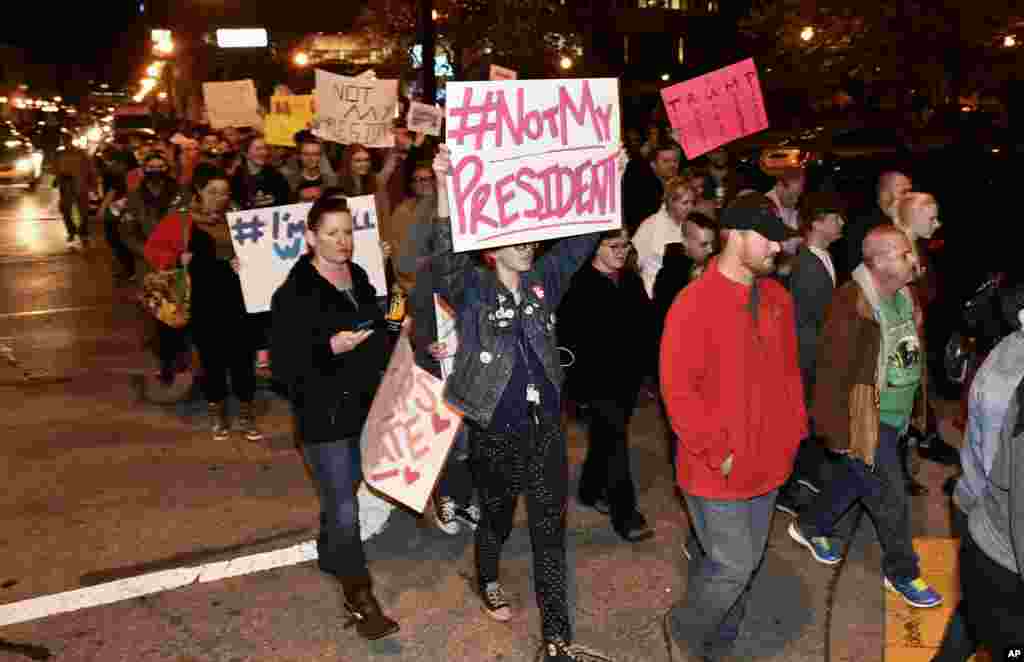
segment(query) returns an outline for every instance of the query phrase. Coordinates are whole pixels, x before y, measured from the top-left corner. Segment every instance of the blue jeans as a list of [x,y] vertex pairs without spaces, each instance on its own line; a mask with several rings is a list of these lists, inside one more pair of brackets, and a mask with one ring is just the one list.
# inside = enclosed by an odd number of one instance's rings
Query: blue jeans
[[676,639],[688,642],[693,653],[714,658],[728,653],[737,638],[745,612],[751,583],[764,557],[777,493],[777,489],[764,495],[744,500],[716,500],[685,494],[694,532],[699,540],[703,555],[694,545],[690,553],[697,552],[691,561],[686,598],[670,610],[673,634]]
[[801,514],[798,521],[801,530],[806,537],[830,537],[837,522],[859,499],[873,519],[883,551],[883,571],[890,581],[899,582],[914,580],[920,574],[918,558],[912,547],[908,502],[904,475],[901,466],[899,444],[900,430],[885,424],[880,424],[879,441],[873,470],[861,461],[848,456],[834,465],[831,479],[823,488],[816,501]]
[[369,577],[360,532],[358,501],[355,496],[355,485],[362,477],[359,440],[355,438],[326,443],[303,444],[303,452],[316,481],[321,506],[320,529],[317,541],[318,565],[322,571],[339,577],[358,578]]

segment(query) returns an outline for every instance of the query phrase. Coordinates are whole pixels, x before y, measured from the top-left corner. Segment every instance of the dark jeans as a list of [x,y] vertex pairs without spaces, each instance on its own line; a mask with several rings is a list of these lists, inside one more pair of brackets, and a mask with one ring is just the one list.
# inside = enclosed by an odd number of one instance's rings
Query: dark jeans
[[202,388],[209,402],[221,402],[225,400],[228,390],[227,377],[230,372],[232,389],[240,401],[250,402],[254,399],[255,385],[254,365],[255,353],[250,342],[244,319],[240,318],[233,320],[226,318],[218,319],[193,319],[193,336],[203,369]]
[[830,537],[837,521],[859,500],[873,519],[883,551],[883,570],[891,582],[915,580],[920,574],[917,556],[912,547],[909,516],[909,506],[899,452],[899,430],[881,423],[879,433],[879,445],[876,451],[874,469],[848,455],[833,465],[834,475],[813,504],[799,516],[799,526],[807,537]]
[[[69,239],[77,235],[84,239],[89,238],[89,229],[88,225],[89,217],[89,213],[87,202],[83,204],[81,196],[62,193],[60,196],[59,207]],[[78,210],[80,219],[80,226],[76,227],[74,221],[73,210],[76,206]]]
[[470,427],[474,481],[480,497],[481,521],[475,536],[476,559],[479,587],[498,580],[501,551],[511,532],[518,495],[525,493],[533,557],[534,580],[537,602],[541,612],[542,630],[545,639],[561,638],[571,642],[571,631],[568,617],[566,563],[566,513],[568,474],[566,439],[557,420],[542,420],[538,427],[531,422],[512,428],[486,431]]
[[104,234],[107,241],[111,248],[113,256],[121,268],[122,273],[126,276],[133,276],[135,273],[135,256],[122,241],[119,228],[120,218],[108,213],[104,219]]
[[751,583],[763,559],[770,530],[777,489],[764,495],[747,500],[716,500],[685,494],[693,528],[701,546],[688,546],[694,555],[691,563],[685,600],[671,608],[672,635],[678,640],[688,642],[693,654],[714,657],[728,653],[739,634],[739,629],[745,614]]
[[333,442],[303,445],[303,453],[315,479],[321,507],[320,530],[317,540],[318,566],[324,572],[343,578],[369,578],[360,531],[358,502],[355,495],[355,486],[362,478],[359,442],[358,437]]
[[156,326],[157,338],[157,352],[160,362],[161,372],[167,375],[173,375],[179,355],[187,349],[187,344],[186,340],[187,328],[178,329],[174,328],[154,319],[153,322]]
[[627,432],[629,422],[635,406],[636,392],[631,396],[624,396],[617,399],[594,399],[590,401],[589,440],[588,452],[583,465],[579,483],[579,497],[583,502],[592,503],[603,497],[607,497],[612,521],[618,525],[625,525],[637,509],[637,497],[631,473]]
[[[932,658],[932,662],[965,662],[975,653],[977,646],[966,625],[967,604],[962,598],[951,615],[946,627],[943,638],[936,656]],[[959,507],[951,503],[952,530],[954,536],[962,540],[970,536],[967,527],[967,516]]]
[[473,484],[472,474],[466,447],[467,427],[463,426],[456,435],[453,445],[438,481],[436,492],[438,496],[449,497],[462,506],[468,506],[472,500]]
[[960,569],[960,581],[966,609],[965,614],[968,626],[978,644],[989,649],[995,662],[1011,659],[1006,651],[1012,647],[1024,647],[1024,602],[1021,598],[1024,593],[1024,582],[1020,574],[1013,572],[992,560],[976,543],[970,535],[965,535],[961,540]]

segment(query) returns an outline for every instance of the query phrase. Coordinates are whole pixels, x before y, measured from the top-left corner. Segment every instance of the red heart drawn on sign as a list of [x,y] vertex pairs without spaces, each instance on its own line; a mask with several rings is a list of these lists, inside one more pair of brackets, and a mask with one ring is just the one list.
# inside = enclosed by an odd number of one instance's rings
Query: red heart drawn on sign
[[451,421],[442,417],[436,412],[432,416],[432,424],[435,434],[439,434],[445,430],[451,425]]
[[409,485],[417,481],[420,477],[420,472],[413,470],[407,466],[404,469],[404,476],[405,482]]

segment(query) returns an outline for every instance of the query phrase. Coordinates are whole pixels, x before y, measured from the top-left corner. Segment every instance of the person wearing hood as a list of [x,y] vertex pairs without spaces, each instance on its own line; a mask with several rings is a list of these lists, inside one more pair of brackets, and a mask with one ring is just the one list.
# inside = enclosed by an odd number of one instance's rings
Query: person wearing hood
[[[344,199],[324,196],[314,204],[307,216],[305,238],[310,252],[300,258],[272,299],[274,378],[285,387],[303,452],[317,485],[321,506],[321,527],[317,542],[319,569],[341,581],[347,608],[361,637],[376,639],[398,632],[398,623],[384,615],[374,595],[361,538],[356,486],[362,480],[360,435],[387,364],[390,346],[387,334],[366,328],[383,319],[376,292],[365,270],[353,262],[353,217]],[[381,245],[386,257],[391,247]]]
[[678,295],[669,310],[660,349],[660,382],[666,410],[677,440],[676,479],[692,519],[692,530],[701,545],[690,545],[690,572],[685,599],[666,612],[662,623],[671,661],[694,659],[717,659],[729,655],[739,634],[753,580],[765,554],[777,492],[790,476],[798,445],[807,433],[807,420],[798,361],[793,298],[773,277],[782,242],[794,236],[778,216],[771,201],[761,194],[749,194],[736,199],[720,214],[723,242],[721,254],[709,261],[701,276]]
[[909,505],[900,456],[900,439],[912,423],[922,429],[927,410],[927,372],[924,368],[925,350],[921,329],[922,313],[908,287],[918,268],[916,255],[906,234],[895,226],[883,225],[869,231],[863,243],[864,260],[848,283],[836,290],[822,329],[818,350],[812,410],[816,434],[830,450],[844,457],[832,467],[832,477],[818,497],[789,527],[789,535],[820,563],[834,565],[842,560],[831,539],[836,522],[858,501],[871,513],[883,550],[883,584],[889,590],[898,593],[911,607],[926,608],[942,604],[942,597],[921,578],[918,558],[912,547]]

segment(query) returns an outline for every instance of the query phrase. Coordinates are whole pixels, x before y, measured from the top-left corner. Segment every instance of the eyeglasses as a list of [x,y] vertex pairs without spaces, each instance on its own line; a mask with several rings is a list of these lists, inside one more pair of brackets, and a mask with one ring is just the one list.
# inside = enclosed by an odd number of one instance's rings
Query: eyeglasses
[[531,242],[527,243],[512,245],[515,249],[521,252],[525,252],[535,250],[539,243],[540,242]]

